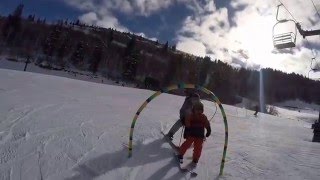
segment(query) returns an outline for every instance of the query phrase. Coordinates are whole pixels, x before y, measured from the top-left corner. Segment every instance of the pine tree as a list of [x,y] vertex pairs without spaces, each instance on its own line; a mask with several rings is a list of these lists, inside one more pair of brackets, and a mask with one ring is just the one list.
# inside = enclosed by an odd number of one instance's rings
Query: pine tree
[[91,64],[89,68],[89,70],[93,72],[94,73],[96,73],[98,70],[100,62],[102,58],[102,50],[101,45],[97,45],[94,50],[92,55]]
[[173,51],[176,51],[176,45],[173,45],[172,48]]
[[12,43],[12,42],[16,36],[16,35],[21,29],[21,17],[23,10],[24,6],[23,4],[19,4],[12,14],[9,15],[3,27],[2,33],[3,31],[3,36],[7,38],[8,42],[7,40],[8,43]]
[[64,57],[68,54],[69,54],[68,50],[70,49],[71,45],[70,39],[69,38],[69,34],[71,33],[67,32],[64,35],[62,42],[59,46],[57,50],[57,54],[58,60],[60,64],[60,65],[64,67],[65,63],[64,65]]
[[176,80],[176,75],[178,68],[179,63],[179,59],[177,58],[173,58],[175,59],[168,59],[169,63],[168,61],[168,66],[166,74],[164,78],[164,84],[167,85],[171,84],[172,82],[172,81]]
[[135,49],[136,43],[136,39],[134,35],[131,40],[128,42],[127,47],[125,52],[125,56],[123,66],[123,75],[125,79],[130,80],[134,80],[135,76],[136,76],[136,72],[139,60],[139,52]]
[[204,86],[206,82],[208,74],[209,68],[210,70],[211,62],[210,57],[206,56],[202,61],[200,67],[200,72],[198,72],[199,75],[198,80],[198,84],[202,86]]
[[163,49],[165,51],[169,50],[168,49],[168,41],[167,41],[164,46]]
[[125,58],[124,66],[123,71],[124,69],[123,75],[125,79],[130,80],[134,80],[136,75],[137,68],[139,61],[139,53],[136,51],[135,51],[130,54],[130,55]]
[[66,39],[65,39],[61,46],[58,48],[58,50],[57,54],[58,58],[63,59],[66,54],[68,45],[66,44],[68,44],[68,40]]
[[124,55],[129,55],[134,51],[136,43],[136,39],[134,35],[130,41],[129,41],[127,45],[126,52],[125,51],[126,54]]
[[73,52],[72,59],[73,64],[74,64],[78,65],[83,63],[85,54],[84,51],[84,45],[83,41],[80,41],[77,45],[75,51]]
[[21,19],[22,14],[24,6],[23,4],[19,4],[13,13],[13,15],[11,16],[16,17]]
[[57,47],[61,34],[62,30],[61,27],[57,26],[55,26],[55,27],[48,37],[47,38],[45,42],[43,50],[45,52],[43,53],[49,56],[53,56],[54,51],[58,48]]
[[114,32],[115,31],[111,30],[108,35],[108,41],[109,47],[112,42],[114,38]]

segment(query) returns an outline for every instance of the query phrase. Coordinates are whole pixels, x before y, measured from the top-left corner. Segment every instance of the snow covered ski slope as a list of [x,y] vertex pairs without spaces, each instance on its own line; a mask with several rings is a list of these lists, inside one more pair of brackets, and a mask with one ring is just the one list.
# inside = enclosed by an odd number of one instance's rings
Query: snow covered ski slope
[[[133,158],[127,159],[128,149],[125,145],[128,141],[130,127],[133,116],[141,104],[153,93],[152,91],[93,83],[46,75],[0,69],[0,180],[38,180],[42,179],[61,180],[109,179],[111,180],[128,179],[145,180],[168,179],[177,180],[190,178],[190,174],[180,172],[172,155],[172,149],[163,139],[162,130],[167,131],[178,117],[178,111],[183,102],[183,97],[166,94],[161,95],[150,103],[140,115],[135,127],[133,139]],[[219,179],[308,179],[317,180],[320,176],[320,143],[312,143],[312,129],[306,128],[309,122],[286,118],[283,113],[281,118],[263,114],[259,114],[258,119],[252,116],[253,112],[232,106],[224,105],[227,115],[229,126],[229,143],[223,177]],[[202,155],[199,162],[201,168],[197,170],[198,176],[194,178],[199,180],[214,179],[218,177],[224,142],[224,127],[220,111],[211,122],[212,134],[204,144]],[[204,101],[205,107],[205,114],[210,118],[214,112],[215,107],[212,102]],[[180,132],[173,139],[175,144],[179,144]],[[192,153],[190,149],[185,157],[190,158]],[[316,118],[318,114],[310,114],[310,118]],[[288,115],[292,116],[289,111],[285,111]]]

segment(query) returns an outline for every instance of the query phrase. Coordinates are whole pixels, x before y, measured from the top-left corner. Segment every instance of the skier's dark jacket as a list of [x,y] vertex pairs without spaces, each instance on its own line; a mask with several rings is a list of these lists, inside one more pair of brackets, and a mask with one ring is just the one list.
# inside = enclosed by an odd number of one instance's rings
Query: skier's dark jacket
[[198,116],[193,113],[191,115],[187,116],[185,123],[185,127],[184,136],[185,138],[190,137],[204,138],[205,136],[204,132],[205,127],[207,131],[206,136],[208,137],[211,133],[211,129],[210,124],[206,116],[203,114],[198,115]]
[[180,119],[182,122],[182,124],[185,124],[185,117],[191,114],[192,109],[193,101],[200,101],[200,98],[198,94],[194,93],[195,94],[191,94],[191,95],[186,97],[184,102],[180,110]]

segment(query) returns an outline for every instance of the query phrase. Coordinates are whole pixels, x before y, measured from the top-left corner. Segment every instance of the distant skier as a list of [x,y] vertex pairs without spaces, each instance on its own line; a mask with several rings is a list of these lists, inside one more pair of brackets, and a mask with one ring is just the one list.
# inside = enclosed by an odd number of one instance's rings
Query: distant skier
[[[211,129],[210,124],[207,118],[203,113],[204,110],[202,102],[198,102],[193,105],[192,112],[192,114],[186,117],[184,136],[185,140],[179,149],[179,153],[178,157],[180,160],[180,162],[182,162],[184,154],[191,145],[194,144],[193,157],[193,165],[196,166],[198,162],[201,155],[203,143],[205,139],[205,137],[209,137],[211,133]],[[206,135],[205,132],[205,128],[206,130]]]
[[257,104],[255,107],[255,111],[254,116],[258,117],[257,116],[259,110],[259,106]]
[[167,134],[166,136],[170,139],[172,140],[175,133],[183,126],[184,126],[185,122],[185,117],[190,114],[191,114],[193,103],[198,102],[200,102],[200,98],[199,94],[198,94],[192,90],[188,89],[185,90],[186,97],[184,102],[181,108],[180,109],[180,119],[176,121],[176,122],[171,128]]

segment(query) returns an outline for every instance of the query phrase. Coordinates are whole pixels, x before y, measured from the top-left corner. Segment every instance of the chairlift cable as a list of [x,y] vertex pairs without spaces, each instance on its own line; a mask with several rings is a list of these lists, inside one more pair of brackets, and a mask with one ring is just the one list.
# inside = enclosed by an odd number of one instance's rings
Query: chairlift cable
[[277,0],[279,1],[282,6],[283,4],[283,6],[287,12],[291,15],[292,19],[297,23],[297,21],[292,14],[282,2],[281,0]]
[[317,13],[317,14],[319,17],[320,19],[320,15],[318,10],[316,6],[315,5],[313,0],[311,0],[312,3]]
[[305,39],[308,45],[311,50],[313,57],[314,58],[316,58],[317,54],[317,52],[316,54],[314,50],[311,45],[311,44],[306,37]]

